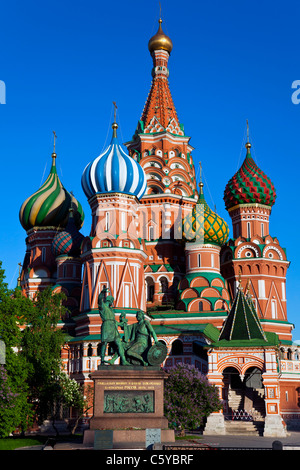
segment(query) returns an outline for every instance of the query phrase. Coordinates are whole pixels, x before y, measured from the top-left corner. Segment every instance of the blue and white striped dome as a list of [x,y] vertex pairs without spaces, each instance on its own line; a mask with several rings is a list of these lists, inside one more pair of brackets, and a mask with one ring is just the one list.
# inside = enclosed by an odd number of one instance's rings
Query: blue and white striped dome
[[147,185],[146,177],[143,169],[134,159],[127,155],[118,142],[116,130],[118,125],[114,122],[113,127],[113,136],[110,144],[106,150],[94,160],[87,165],[82,175],[81,183],[86,196],[89,199],[96,194],[116,192],[134,195],[139,199],[144,195]]

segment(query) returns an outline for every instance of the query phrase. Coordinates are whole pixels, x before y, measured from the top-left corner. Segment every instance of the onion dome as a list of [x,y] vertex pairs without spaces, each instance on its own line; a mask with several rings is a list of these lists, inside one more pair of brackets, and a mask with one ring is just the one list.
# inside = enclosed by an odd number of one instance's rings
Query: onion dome
[[69,209],[69,219],[66,228],[62,231],[57,233],[54,238],[51,246],[52,252],[55,257],[63,255],[70,256],[79,256],[81,244],[84,238],[84,237],[79,231],[76,225],[73,213],[73,209]]
[[118,141],[117,134],[117,125],[114,121],[112,128],[113,128],[113,136],[110,144],[104,152],[86,166],[82,175],[81,183],[88,200],[96,194],[119,193],[123,193],[136,196],[139,200],[144,195],[147,185],[146,176],[141,166],[123,150]]
[[84,213],[81,204],[63,186],[57,174],[56,165],[56,153],[52,152],[52,166],[48,177],[43,185],[32,195],[25,200],[20,209],[19,218],[22,226],[27,231],[34,227],[38,228],[43,227],[65,227],[68,221],[69,211],[71,206],[74,210],[74,218],[78,229],[83,225],[84,217]]
[[246,204],[260,204],[270,206],[272,207],[275,203],[276,195],[275,187],[269,178],[261,171],[252,158],[250,151],[251,145],[248,141],[246,145],[247,151],[246,157],[241,167],[227,184],[224,193],[224,197],[225,205],[227,210],[237,205]]
[[163,20],[159,19],[159,27],[157,33],[149,40],[148,44],[148,48],[150,52],[151,53],[156,50],[165,50],[170,54],[172,50],[173,46],[171,39],[163,32],[161,24]]
[[203,183],[201,182],[199,186],[200,190],[199,198],[191,213],[183,220],[183,235],[186,241],[195,241],[204,244],[213,244],[221,246],[226,243],[229,235],[229,228],[226,222],[217,214],[211,210],[205,200],[203,192]]

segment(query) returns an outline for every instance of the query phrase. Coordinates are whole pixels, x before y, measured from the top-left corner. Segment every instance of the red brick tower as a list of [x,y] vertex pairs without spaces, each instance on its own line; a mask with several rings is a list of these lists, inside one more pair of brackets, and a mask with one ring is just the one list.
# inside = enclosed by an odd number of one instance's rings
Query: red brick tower
[[[72,209],[73,219],[73,233],[68,240],[64,237],[64,242],[71,248],[70,240],[81,236],[78,230],[82,227],[84,219],[84,214],[81,206],[74,196],[65,189],[58,176],[56,166],[55,145],[52,155],[52,166],[48,177],[41,187],[24,201],[20,209],[19,216],[20,222],[27,233],[26,244],[27,248],[20,276],[20,285],[24,294],[33,298],[36,293],[46,287],[54,286],[63,278],[58,267],[56,256],[63,253],[53,252],[53,241],[59,234],[66,235],[65,231],[69,221],[69,217],[70,209]],[[80,260],[77,275],[77,279],[80,283]],[[73,275],[72,269],[68,278],[70,284],[70,279]],[[68,290],[66,292],[68,296],[73,297]],[[64,266],[70,263],[64,260]],[[62,266],[62,259],[60,263]]]
[[225,188],[224,199],[226,207],[232,220],[233,230],[233,237],[221,251],[221,270],[223,275],[229,283],[232,296],[233,298],[240,278],[243,287],[248,286],[264,329],[277,333],[281,340],[291,340],[292,325],[287,321],[286,294],[286,275],[289,264],[285,250],[281,247],[277,238],[270,235],[269,230],[269,219],[276,196],[274,185],[255,163],[251,155],[251,145],[249,140],[246,144],[247,151],[245,159],[241,167],[230,180]]
[[143,247],[143,241],[138,238],[137,215],[137,208],[139,200],[146,190],[146,178],[141,166],[126,153],[118,142],[117,133],[117,125],[114,121],[112,141],[106,150],[88,164],[84,170],[82,177],[82,187],[88,199],[92,214],[92,224],[90,234],[82,243],[81,257],[83,264],[82,291],[81,295],[80,314],[77,319],[77,329],[81,335],[98,334],[99,327],[98,297],[104,286],[108,288],[111,295],[114,299],[114,306],[116,312],[125,311],[129,321],[135,320],[137,310],[146,310],[144,275],[144,267],[146,256]]
[[160,18],[158,32],[149,40],[148,47],[153,60],[152,82],[150,91],[135,133],[131,141],[126,143],[130,155],[139,162],[145,172],[147,179],[147,190],[141,201],[140,216],[144,223],[144,231],[143,235],[146,240],[146,252],[148,256],[146,263],[145,274],[147,294],[147,306],[158,305],[174,301],[174,296],[178,283],[182,277],[185,270],[185,259],[183,245],[178,243],[177,227],[181,224],[183,210],[191,211],[197,200],[197,193],[194,167],[191,153],[193,149],[189,143],[190,137],[186,136],[183,125],[179,122],[169,87],[168,77],[169,75],[168,62],[173,45],[171,39],[163,33]]

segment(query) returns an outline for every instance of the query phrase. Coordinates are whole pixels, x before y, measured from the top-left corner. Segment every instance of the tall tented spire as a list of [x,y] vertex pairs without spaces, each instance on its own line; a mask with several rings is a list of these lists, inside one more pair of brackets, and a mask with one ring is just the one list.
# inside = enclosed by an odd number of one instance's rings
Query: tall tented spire
[[159,28],[156,34],[149,40],[148,47],[153,59],[152,80],[151,88],[141,117],[144,133],[155,133],[164,131],[168,131],[173,134],[178,135],[184,135],[183,130],[179,123],[178,117],[170,91],[168,80],[169,73],[168,66],[168,61],[173,45],[171,39],[162,31],[162,21],[160,18],[159,23]]

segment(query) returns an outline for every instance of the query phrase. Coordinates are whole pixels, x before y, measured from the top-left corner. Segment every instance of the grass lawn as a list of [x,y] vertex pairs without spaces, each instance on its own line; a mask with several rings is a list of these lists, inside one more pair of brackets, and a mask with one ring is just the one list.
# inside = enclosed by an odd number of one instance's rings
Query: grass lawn
[[0,450],[13,450],[20,447],[24,447],[38,445],[43,445],[45,442],[47,438],[43,437],[39,438],[38,436],[34,437],[28,437],[20,438],[12,437],[4,438],[0,438]]
[[196,434],[188,434],[184,436],[175,436],[175,440],[187,440],[198,439],[202,439],[203,437],[202,435]]

